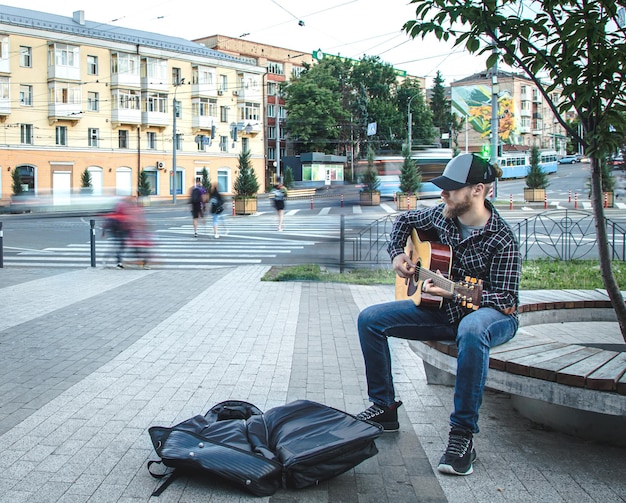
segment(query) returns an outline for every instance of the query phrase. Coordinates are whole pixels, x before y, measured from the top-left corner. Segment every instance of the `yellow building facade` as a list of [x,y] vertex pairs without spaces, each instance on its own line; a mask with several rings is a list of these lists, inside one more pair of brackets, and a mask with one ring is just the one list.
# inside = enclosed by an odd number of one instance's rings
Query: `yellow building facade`
[[238,156],[247,149],[262,191],[265,174],[265,154],[263,80],[266,69],[257,65],[256,60],[226,54],[187,40],[85,21],[83,10],[67,17],[3,6],[0,20],[0,206],[10,204],[17,169],[21,189],[34,196],[65,200],[80,192],[84,171],[90,173],[93,195],[136,195],[141,170],[147,174],[153,200],[171,200],[175,194],[185,197],[205,168],[212,182],[217,182],[222,193],[230,194],[237,175]]

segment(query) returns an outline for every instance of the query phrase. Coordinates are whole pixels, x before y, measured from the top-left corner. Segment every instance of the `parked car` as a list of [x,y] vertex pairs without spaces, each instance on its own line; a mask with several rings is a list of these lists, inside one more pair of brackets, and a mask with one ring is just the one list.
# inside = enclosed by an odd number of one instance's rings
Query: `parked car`
[[562,157],[558,160],[559,165],[560,164],[571,164],[579,162],[578,159],[577,155],[566,155]]

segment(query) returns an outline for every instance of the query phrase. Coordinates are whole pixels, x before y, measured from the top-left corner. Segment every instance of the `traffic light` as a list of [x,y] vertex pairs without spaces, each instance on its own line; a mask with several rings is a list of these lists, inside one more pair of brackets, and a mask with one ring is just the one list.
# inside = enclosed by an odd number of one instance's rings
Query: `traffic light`
[[483,145],[481,151],[481,157],[486,160],[489,160],[491,156],[491,146],[487,144],[488,145]]

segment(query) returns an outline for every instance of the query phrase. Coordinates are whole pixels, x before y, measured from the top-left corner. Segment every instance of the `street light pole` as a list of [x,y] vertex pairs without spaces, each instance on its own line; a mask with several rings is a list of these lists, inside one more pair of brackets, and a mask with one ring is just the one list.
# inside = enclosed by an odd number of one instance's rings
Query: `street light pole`
[[178,86],[184,84],[185,79],[183,78],[178,82],[174,84],[175,91],[173,101],[173,144],[172,165],[173,163],[172,172],[172,181],[171,183],[173,195],[173,203],[175,206],[177,199],[177,133],[176,135],[177,128],[177,124],[178,104],[176,99],[176,95]]
[[407,145],[409,153],[412,151],[412,120],[411,103],[413,99],[419,95],[419,93],[410,97],[407,104],[407,121],[408,125],[407,132]]

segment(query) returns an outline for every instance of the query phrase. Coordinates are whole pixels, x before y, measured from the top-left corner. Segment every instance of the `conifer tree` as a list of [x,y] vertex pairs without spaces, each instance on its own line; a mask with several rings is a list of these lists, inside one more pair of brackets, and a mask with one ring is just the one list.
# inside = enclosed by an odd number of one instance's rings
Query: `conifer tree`
[[240,153],[238,159],[238,174],[233,187],[236,194],[241,197],[252,197],[256,195],[259,189],[259,184],[250,161],[250,150],[245,150]]

